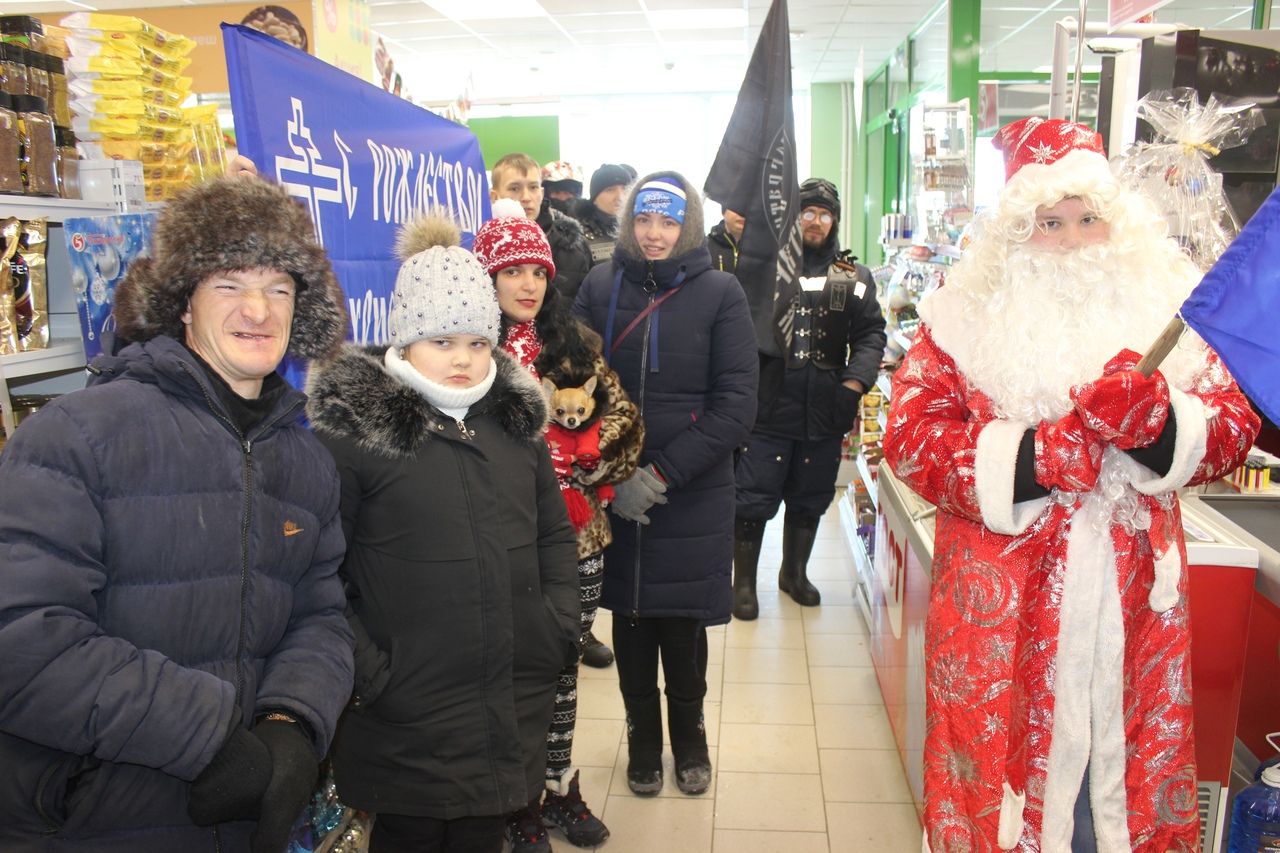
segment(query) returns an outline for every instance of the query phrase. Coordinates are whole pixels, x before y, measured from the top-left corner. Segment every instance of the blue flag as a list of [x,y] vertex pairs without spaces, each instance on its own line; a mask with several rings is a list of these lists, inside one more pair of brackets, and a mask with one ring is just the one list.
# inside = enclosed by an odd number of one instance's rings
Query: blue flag
[[1269,329],[1259,328],[1280,316],[1280,190],[1275,190],[1257,211],[1181,306],[1180,315],[1219,355],[1244,392],[1272,422],[1280,423],[1280,344]]
[[[389,301],[399,266],[393,247],[398,227],[435,205],[447,208],[461,227],[466,247],[490,212],[487,175],[477,139],[471,131],[275,39],[245,27],[222,24],[238,150],[255,162],[260,174],[278,182],[309,208],[319,240],[327,252],[346,297],[351,323],[349,337],[361,344],[386,343]],[[295,385],[296,369],[284,371]]]

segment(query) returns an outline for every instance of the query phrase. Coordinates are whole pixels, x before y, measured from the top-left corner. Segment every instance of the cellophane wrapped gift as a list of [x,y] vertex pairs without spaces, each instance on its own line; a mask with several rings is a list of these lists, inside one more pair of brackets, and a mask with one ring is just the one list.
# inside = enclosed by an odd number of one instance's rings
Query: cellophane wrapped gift
[[1239,231],[1240,225],[1223,190],[1221,174],[1214,170],[1209,161],[1224,150],[1246,144],[1252,132],[1264,123],[1261,111],[1251,102],[1223,102],[1211,94],[1202,105],[1194,88],[1181,88],[1170,91],[1152,91],[1137,103],[1137,115],[1151,125],[1156,134],[1154,141],[1136,143],[1119,159],[1116,168],[1125,184],[1151,197],[1167,218],[1171,235],[1181,243],[1201,269],[1208,270]]

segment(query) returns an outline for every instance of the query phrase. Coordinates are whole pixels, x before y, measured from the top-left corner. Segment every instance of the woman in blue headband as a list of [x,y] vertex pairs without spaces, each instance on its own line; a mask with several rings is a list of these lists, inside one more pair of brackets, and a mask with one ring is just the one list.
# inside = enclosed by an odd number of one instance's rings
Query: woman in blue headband
[[668,724],[678,787],[686,794],[704,794],[712,779],[702,713],[707,665],[706,627],[730,621],[734,484],[732,453],[746,438],[755,415],[758,365],[753,328],[743,290],[733,275],[715,270],[705,244],[701,198],[678,172],[659,172],[639,180],[624,207],[612,262],[594,267],[578,293],[574,310],[604,338],[604,354],[645,421],[645,441],[636,475],[615,487],[613,542],[604,552],[605,576],[601,605],[613,611],[613,643],[628,722],[628,785],[635,794],[654,795],[662,789],[662,720],[657,671],[661,656],[668,710]]

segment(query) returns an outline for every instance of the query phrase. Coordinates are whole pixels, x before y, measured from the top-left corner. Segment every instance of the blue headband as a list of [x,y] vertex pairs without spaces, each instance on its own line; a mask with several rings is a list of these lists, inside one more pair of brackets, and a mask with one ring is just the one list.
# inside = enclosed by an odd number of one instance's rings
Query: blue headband
[[673,183],[660,179],[645,183],[637,193],[632,214],[651,213],[667,216],[681,224],[685,221],[686,197],[683,189]]

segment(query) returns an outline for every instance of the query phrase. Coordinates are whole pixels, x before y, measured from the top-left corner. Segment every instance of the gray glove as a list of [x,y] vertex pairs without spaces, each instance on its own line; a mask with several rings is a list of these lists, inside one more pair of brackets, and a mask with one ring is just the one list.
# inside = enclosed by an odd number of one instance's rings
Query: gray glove
[[644,468],[638,468],[631,477],[615,486],[615,494],[611,507],[614,513],[624,519],[647,525],[651,521],[645,513],[655,504],[665,504],[669,501],[665,495],[668,487],[649,465]]

